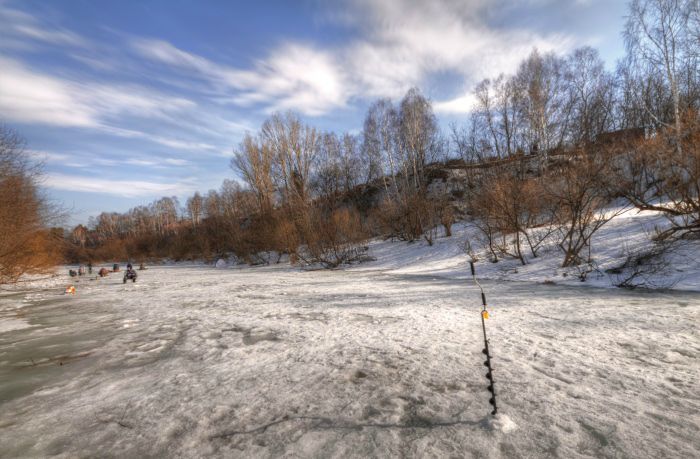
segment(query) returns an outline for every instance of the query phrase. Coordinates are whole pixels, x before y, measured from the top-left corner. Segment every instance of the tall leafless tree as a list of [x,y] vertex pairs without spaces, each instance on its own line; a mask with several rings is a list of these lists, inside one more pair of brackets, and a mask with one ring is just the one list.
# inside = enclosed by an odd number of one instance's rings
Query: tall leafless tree
[[39,189],[37,181],[40,174],[40,169],[37,164],[33,163],[25,149],[25,142],[16,132],[0,124],[0,284],[17,281],[23,274],[44,272],[52,268],[58,261],[59,254],[53,232],[48,227],[55,215]]
[[254,137],[247,133],[238,148],[234,152],[234,156],[231,163],[231,167],[240,174],[242,178],[245,182],[255,194],[258,204],[258,209],[260,213],[267,214],[272,210],[274,202],[275,186],[273,174],[273,165],[276,159],[275,154],[270,144],[260,136]]
[[680,148],[682,106],[681,105],[681,89],[682,72],[688,68],[698,68],[688,64],[694,59],[692,50],[698,48],[691,45],[689,21],[692,17],[692,9],[697,0],[631,0],[624,34],[628,53],[637,71],[649,75],[658,75],[662,77],[670,93],[673,114],[669,120],[664,119],[656,107],[645,106],[645,108],[658,123],[673,126],[678,140],[676,147]]

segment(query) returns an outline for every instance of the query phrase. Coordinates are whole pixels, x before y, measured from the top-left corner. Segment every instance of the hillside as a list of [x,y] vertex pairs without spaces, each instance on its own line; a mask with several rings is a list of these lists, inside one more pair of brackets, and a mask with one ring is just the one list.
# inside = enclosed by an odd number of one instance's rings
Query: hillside
[[[557,246],[549,245],[538,258],[528,258],[528,264],[524,266],[516,259],[502,259],[496,263],[489,262],[484,246],[479,241],[480,234],[477,228],[466,220],[453,226],[453,237],[439,237],[431,247],[424,241],[410,243],[375,240],[369,246],[369,253],[377,260],[352,268],[360,270],[380,269],[399,274],[419,274],[447,276],[460,279],[469,277],[468,262],[470,258],[465,249],[465,242],[469,240],[477,257],[477,273],[479,277],[496,280],[542,282],[566,285],[583,285],[601,287],[612,287],[631,273],[627,271],[617,274],[605,272],[623,264],[630,253],[648,250],[653,246],[650,240],[655,228],[664,228],[668,222],[660,213],[631,209],[612,219],[593,238],[592,248],[593,268],[583,283],[579,277],[581,271],[576,268],[560,268],[562,256]],[[649,288],[655,288],[700,291],[700,241],[676,242],[669,254],[653,262],[662,265],[658,272],[646,274],[638,282]]]

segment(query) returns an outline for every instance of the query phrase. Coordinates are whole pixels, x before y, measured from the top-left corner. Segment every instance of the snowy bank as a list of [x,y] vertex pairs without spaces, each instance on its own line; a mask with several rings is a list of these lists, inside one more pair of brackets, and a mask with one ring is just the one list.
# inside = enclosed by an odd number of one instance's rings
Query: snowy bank
[[[502,258],[498,263],[491,263],[481,240],[479,230],[467,221],[454,225],[452,237],[438,237],[430,247],[424,240],[408,243],[404,242],[375,240],[370,243],[370,253],[376,260],[351,269],[359,270],[376,269],[398,274],[440,275],[456,279],[468,278],[470,274],[468,264],[470,257],[465,249],[465,242],[469,240],[477,257],[477,275],[481,278],[503,281],[519,281],[603,287],[612,287],[620,281],[620,276],[605,272],[622,264],[629,254],[651,248],[651,236],[656,228],[664,228],[668,221],[658,212],[642,211],[628,210],[612,219],[595,234],[592,240],[593,271],[587,274],[584,283],[580,279],[580,268],[561,268],[563,256],[559,248],[551,244],[543,250],[537,258],[528,257],[526,266],[516,259]],[[700,241],[682,242],[667,257],[665,269],[647,277],[648,287],[679,290],[700,291]]]

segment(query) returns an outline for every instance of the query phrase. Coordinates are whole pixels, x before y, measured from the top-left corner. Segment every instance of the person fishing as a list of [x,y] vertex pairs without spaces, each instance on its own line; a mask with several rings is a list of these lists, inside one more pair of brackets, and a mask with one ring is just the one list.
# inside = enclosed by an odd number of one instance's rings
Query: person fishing
[[137,273],[133,268],[132,264],[128,263],[124,274],[123,283],[126,283],[129,278],[133,282],[135,282],[137,277]]

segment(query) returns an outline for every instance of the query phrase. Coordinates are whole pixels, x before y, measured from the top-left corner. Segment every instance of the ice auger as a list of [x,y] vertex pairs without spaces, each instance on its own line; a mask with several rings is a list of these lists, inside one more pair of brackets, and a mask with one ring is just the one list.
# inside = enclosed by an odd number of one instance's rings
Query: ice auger
[[498,410],[497,405],[495,388],[493,374],[493,370],[491,364],[491,358],[489,348],[489,341],[486,334],[485,321],[489,317],[487,309],[487,304],[485,294],[483,289],[476,278],[474,263],[470,260],[470,265],[472,277],[475,283],[480,288],[482,302],[481,321],[484,340],[484,348],[482,351],[486,358],[484,364],[487,368],[486,378],[490,381],[487,389],[491,394],[489,402],[493,407],[492,415],[496,415]]

